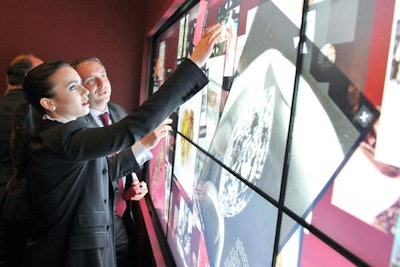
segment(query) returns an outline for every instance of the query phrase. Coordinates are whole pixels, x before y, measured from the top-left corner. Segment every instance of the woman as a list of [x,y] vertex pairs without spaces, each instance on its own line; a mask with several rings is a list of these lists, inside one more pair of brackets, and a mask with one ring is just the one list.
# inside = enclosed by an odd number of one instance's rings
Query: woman
[[[211,53],[214,44],[221,32],[221,26],[215,25],[208,29],[189,59],[182,63],[175,72],[153,96],[130,115],[109,127],[97,128],[89,128],[86,121],[80,117],[89,113],[88,91],[81,84],[81,80],[76,71],[67,64],[59,61],[46,62],[30,72],[25,79],[23,86],[28,102],[44,115],[40,122],[39,131],[30,141],[20,167],[20,171],[26,174],[32,222],[32,234],[28,244],[28,250],[26,264],[30,266],[116,266],[111,209],[108,196],[109,192],[108,184],[110,179],[115,180],[131,172],[138,167],[131,152],[128,148],[160,124],[171,112],[201,89],[208,81],[200,69]],[[118,151],[123,151],[108,160],[106,156]]]

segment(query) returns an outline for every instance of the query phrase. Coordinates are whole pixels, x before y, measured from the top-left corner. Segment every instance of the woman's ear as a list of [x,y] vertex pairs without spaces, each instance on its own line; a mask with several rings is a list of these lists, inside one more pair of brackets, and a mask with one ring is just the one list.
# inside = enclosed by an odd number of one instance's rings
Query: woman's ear
[[47,98],[41,98],[40,101],[41,106],[46,110],[49,111],[55,111],[55,109],[56,109],[54,104],[53,101]]

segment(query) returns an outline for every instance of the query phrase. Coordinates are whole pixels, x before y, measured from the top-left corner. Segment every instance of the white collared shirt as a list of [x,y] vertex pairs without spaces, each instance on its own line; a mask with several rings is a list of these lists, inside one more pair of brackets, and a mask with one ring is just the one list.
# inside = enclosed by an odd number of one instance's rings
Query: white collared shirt
[[[136,160],[140,166],[144,166],[142,165],[147,161],[152,159],[153,157],[152,153],[146,148],[145,148],[141,142],[142,141],[138,141],[133,145],[132,150]],[[106,112],[110,113],[107,106],[106,110],[102,112],[99,111],[95,109],[90,108],[90,113],[96,122],[100,127],[103,127],[104,125],[100,117],[100,115]],[[110,115],[110,123],[111,125],[113,122]]]

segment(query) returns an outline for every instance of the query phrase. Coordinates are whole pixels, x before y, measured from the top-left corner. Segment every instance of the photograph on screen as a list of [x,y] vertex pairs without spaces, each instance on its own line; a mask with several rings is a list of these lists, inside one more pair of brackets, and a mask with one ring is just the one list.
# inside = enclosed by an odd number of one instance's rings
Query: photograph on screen
[[178,36],[179,24],[176,23],[167,30],[159,39],[156,45],[155,50],[155,58],[153,66],[153,72],[152,76],[153,84],[152,93],[155,93],[172,73],[175,70],[177,62],[177,54]]
[[167,204],[166,199],[169,194],[169,182],[167,178],[168,176],[168,169],[170,168],[166,160],[166,139],[160,141],[156,147],[152,149],[153,159],[149,161],[148,165],[149,171],[149,178],[147,181],[149,190],[149,194],[151,198],[154,207],[158,216],[163,227],[164,233],[166,230],[166,224],[168,217]]
[[207,61],[207,71],[209,82],[203,90],[202,109],[202,115],[204,115],[204,118],[199,128],[199,137],[197,141],[198,145],[202,147],[204,150],[208,151],[217,126],[220,118],[220,110],[222,93],[223,73],[223,63],[226,57],[221,56],[217,57],[213,57]]
[[[326,144],[321,151],[310,152],[329,155],[329,163],[321,162],[320,156],[316,167],[309,166],[301,164],[305,169],[297,176],[289,174],[286,204],[309,222],[366,262],[370,266],[389,266],[390,257],[396,253],[396,243],[394,239],[398,221],[399,193],[399,169],[396,163],[397,156],[393,157],[398,138],[391,139],[385,136],[386,144],[391,146],[378,150],[378,140],[383,130],[390,132],[397,119],[390,117],[382,130],[383,111],[378,121],[379,109],[388,108],[388,114],[396,114],[392,108],[398,109],[396,101],[385,102],[387,88],[394,88],[395,80],[388,75],[385,82],[382,107],[375,107],[365,98],[359,85],[365,83],[365,76],[355,78],[345,70],[340,62],[340,53],[330,58],[326,56],[324,60],[316,60],[324,57],[317,54],[319,48],[313,47],[311,56],[303,61],[312,65],[302,69],[302,95],[297,96],[296,103],[300,113],[296,112],[293,136],[307,136],[312,130],[301,135],[301,121],[295,122],[299,118],[309,119],[311,113],[322,113],[313,111],[306,115],[301,115],[306,106],[310,107],[313,102],[306,98],[306,86],[313,87],[305,69],[318,81],[322,90],[328,93],[329,101],[339,108],[339,113],[332,112],[332,108],[324,104],[323,108],[329,112],[323,116],[334,116],[329,125],[318,125],[318,136],[313,136],[301,147],[297,147],[293,140],[291,155],[300,157],[302,149],[310,150],[309,143],[315,142],[322,138],[329,140],[331,148],[326,150],[327,141],[319,143]],[[325,246],[317,247],[316,236],[312,237],[306,233],[300,233],[295,244],[303,250],[315,251],[320,250],[324,257],[319,259],[310,254],[306,257],[315,264],[326,262],[326,258],[335,259],[329,252],[330,248]],[[373,2],[349,2],[351,11],[355,6],[365,16],[373,17]],[[330,179],[327,171],[324,176],[328,179],[311,179],[304,181],[305,176],[311,178],[315,168],[322,168],[321,174],[328,170],[332,161],[341,162],[338,169],[337,162],[330,167],[336,171]],[[386,75],[391,73],[397,35],[397,22],[395,18],[393,24],[392,42]],[[352,43],[355,48],[365,53],[364,60],[368,58],[369,41],[355,39]],[[284,231],[290,229],[290,223],[296,224],[288,220],[283,222]],[[352,60],[348,52],[342,51],[347,61]],[[361,64],[365,67],[359,71],[363,73],[368,64]],[[292,172],[298,174],[299,168],[295,168]],[[282,230],[280,239],[285,240],[284,235]],[[290,240],[284,246],[297,247],[289,244]],[[355,266],[351,263],[343,265],[339,266]],[[357,31],[357,25],[353,25],[352,29]],[[322,54],[326,55],[326,51],[319,49]],[[378,104],[382,99],[373,99]],[[390,100],[397,99],[393,94]],[[348,42],[345,47],[352,48]],[[369,35],[361,37],[371,39]],[[379,253],[369,253],[372,251],[379,251]],[[335,44],[336,49],[342,47]],[[323,73],[329,70],[329,75]],[[327,138],[327,134],[333,137]],[[380,158],[378,151],[382,153]],[[368,22],[372,24],[371,18]],[[327,34],[323,36],[328,39]]]
[[334,181],[331,204],[363,223],[381,232],[379,236],[380,240],[387,240],[387,246],[394,244],[392,248],[385,249],[385,253],[380,254],[381,262],[386,264],[389,260],[388,251],[392,251],[391,260],[396,262],[395,256],[398,252],[398,221],[400,210],[400,167],[397,152],[400,147],[398,139],[399,130],[396,125],[399,109],[398,100],[400,96],[398,81],[395,74],[397,70],[396,56],[399,39],[400,4],[396,4],[391,34],[391,41],[388,56],[385,84],[383,90],[382,104],[380,105],[381,115],[379,119],[363,141],[359,145],[349,160]]
[[[149,190],[149,195],[156,213],[165,234],[168,220],[168,211],[170,199],[170,190],[174,160],[175,148],[176,132],[170,130],[165,138],[161,139],[157,145],[151,151],[153,157],[147,164],[149,176],[147,181]],[[174,121],[170,124],[174,130],[177,126],[177,115],[174,111],[169,117]]]
[[[295,68],[297,45],[293,40],[299,35],[299,28],[286,26],[293,24],[271,1],[261,5],[256,9],[255,16],[251,18],[251,26],[248,26],[249,32],[238,63],[237,71],[212,142],[209,152],[215,158],[228,167],[230,171],[223,169],[219,172],[212,172],[214,176],[218,173],[216,177],[212,178],[220,196],[230,195],[226,203],[219,203],[227,209],[226,213],[230,215],[229,208],[233,206],[229,201],[233,201],[237,207],[235,212],[239,212],[244,209],[251,196],[252,189],[247,191],[248,186],[238,179],[231,171],[278,200],[283,167],[291,109],[291,104],[295,79]],[[199,179],[204,180],[210,179],[204,169]],[[209,168],[207,164],[214,164],[212,160],[205,162],[204,168]],[[234,201],[236,197],[240,199],[239,203]]]
[[[242,266],[262,266],[269,265],[272,261],[273,242],[275,238],[277,210],[273,205],[244,185],[238,185],[247,193],[238,195],[231,193],[218,194],[216,183],[212,178],[212,174],[219,172],[221,167],[217,162],[213,164],[207,164],[207,169],[203,168],[202,172],[211,172],[207,176],[211,180],[196,180],[190,189],[191,177],[186,176],[186,180],[173,178],[171,188],[171,199],[170,203],[167,240],[170,245],[175,260],[178,266],[233,266],[238,263]],[[192,146],[198,156],[203,153]],[[259,214],[258,210],[263,210],[263,214]],[[251,223],[251,230],[249,226],[249,219]],[[245,201],[245,206],[241,205]]]
[[218,174],[227,170],[223,169],[220,164],[207,159],[207,163],[202,172],[201,179],[197,180],[194,191],[194,207],[195,213],[199,220],[210,266],[271,266],[276,228],[277,208],[270,203],[243,183],[235,181],[236,185],[225,185],[231,188],[236,187],[241,188],[241,192],[233,190],[230,192],[221,192],[221,188],[218,184]]
[[[283,267],[290,266],[314,266],[335,267],[339,266],[344,267],[353,267],[356,265],[336,251],[306,229],[299,225],[296,229],[296,231],[292,233],[288,241],[280,251],[275,262],[275,266],[279,266]],[[284,215],[283,218],[284,224],[288,225],[297,223],[288,216]],[[286,233],[281,233],[281,234],[286,235]]]
[[[319,46],[306,37],[302,57],[301,74],[299,78],[293,121],[293,129],[291,135],[290,152],[285,202],[286,206],[303,218],[307,216],[354,151],[372,127],[379,115],[378,111],[372,103],[366,99],[358,85],[363,83],[361,78],[357,80],[357,84],[345,74],[338,53],[334,56],[327,52],[323,41]],[[335,44],[336,48],[341,47],[340,43],[336,45],[333,40],[341,41],[342,35],[335,30],[337,18],[335,16],[332,21],[328,21],[331,30],[327,33],[317,29],[312,23],[306,27],[316,28],[310,31],[315,35],[310,37],[317,42],[323,36],[327,42]],[[359,25],[355,24],[354,27],[349,27],[353,32],[351,43],[346,43],[345,47],[361,50],[368,54],[370,35],[356,35]],[[326,21],[326,12],[334,14],[337,9],[337,2],[325,1],[314,6],[310,14],[317,18],[322,17]],[[355,8],[359,12],[374,12],[370,2],[349,3],[349,9]],[[351,53],[344,50],[345,61],[352,61]],[[348,26],[353,25],[354,15],[353,12]],[[317,26],[320,21],[311,19]],[[350,33],[346,28],[345,37]],[[372,25],[372,18],[367,21]],[[346,37],[343,42],[350,42]],[[341,2],[340,8],[345,8]],[[347,20],[342,16],[341,20]]]
[[[201,226],[198,215],[194,208],[193,191],[194,186],[192,177],[183,174],[182,180],[174,176],[171,182],[169,213],[167,240],[169,244],[177,266],[209,266],[207,253]],[[190,148],[194,154],[202,154],[193,146]],[[179,134],[177,140],[180,139]]]
[[[362,221],[375,227],[391,235],[395,234],[400,204],[400,166],[396,166],[380,161],[375,158],[376,144],[376,140],[379,135],[379,120],[374,127],[358,147],[336,178],[334,182],[332,200],[332,204]],[[372,198],[371,195],[377,196]]]
[[174,162],[173,175],[181,184],[183,188],[190,197],[192,197],[193,183],[200,170],[198,169],[197,158],[197,149],[190,142],[198,143],[199,137],[201,134],[202,115],[208,116],[206,113],[201,111],[203,103],[207,101],[207,89],[204,88],[188,101],[179,107],[177,114],[177,130],[178,134],[176,135],[175,144]]
[[[204,71],[210,82],[192,99],[180,107],[176,114],[176,129],[178,134],[168,142],[174,145],[175,150],[169,150],[166,143],[165,162],[162,168],[155,162],[151,176],[157,174],[172,177],[171,194],[160,195],[165,202],[162,210],[170,209],[168,241],[179,266],[232,266],[235,261],[245,266],[267,266],[271,264],[276,229],[277,209],[265,199],[265,194],[277,201],[280,199],[282,179],[286,179],[284,205],[306,221],[316,225],[319,218],[314,211],[333,191],[332,205],[352,214],[360,220],[364,220],[358,208],[353,212],[345,194],[345,190],[339,188],[340,177],[345,175],[348,168],[361,169],[352,162],[361,153],[360,149],[377,125],[378,110],[364,95],[374,7],[375,1],[309,1],[303,43],[300,44],[303,1],[239,1],[201,1],[174,25],[175,33],[168,31],[159,38],[156,65],[163,69],[156,81],[160,85],[184,57],[189,55],[203,30],[216,22],[223,23],[225,33],[215,48],[211,57],[205,64]],[[278,263],[288,262],[291,254],[296,255],[297,264],[317,259],[311,253],[313,248],[325,251],[339,262],[350,263],[313,235],[309,236],[299,224],[291,219],[284,219],[281,226]],[[391,81],[395,82],[395,61],[398,37],[393,40]],[[157,184],[158,188],[166,187],[171,178],[165,178],[164,185]],[[252,231],[247,230],[248,218],[252,218]],[[357,182],[350,186],[344,185],[345,189],[357,188]],[[394,198],[385,204],[395,204]]]
[[379,136],[377,134],[375,158],[380,161],[398,167],[400,166],[400,160],[397,152],[400,148],[400,142],[397,137],[400,135],[400,129],[393,122],[397,120],[397,115],[400,111],[400,107],[398,104],[398,99],[400,99],[400,18],[400,4],[396,2],[395,5],[395,10],[391,34],[391,41],[388,56],[388,60],[385,83],[381,109],[381,114],[379,122]]
[[[203,163],[201,158],[196,159],[196,155],[190,148],[188,139],[202,147],[204,150],[208,151],[220,119],[221,109],[224,105],[225,98],[223,98],[225,72],[228,52],[230,53],[231,61],[234,62],[235,55],[236,39],[231,36],[237,36],[238,19],[237,14],[240,2],[236,1],[216,1],[211,3],[217,10],[217,14],[216,21],[211,21],[211,16],[209,11],[204,19],[208,23],[213,23],[218,22],[226,24],[226,37],[217,43],[229,49],[216,53],[215,51],[206,64],[205,73],[210,80],[209,84],[191,99],[180,107],[178,113],[178,126],[177,130],[184,138],[179,137],[179,142],[177,139],[174,171],[174,175],[178,180],[185,176],[185,180],[182,184],[191,184],[186,177],[194,177],[196,173],[200,173]],[[204,9],[208,5],[205,5],[203,0],[196,7],[197,11]],[[194,32],[203,29],[206,25],[195,24]],[[184,37],[179,37],[189,43],[191,35]],[[190,196],[191,190],[186,187]],[[181,24],[183,20],[187,21],[189,19],[181,19]],[[179,31],[186,31],[182,30],[182,25]],[[191,14],[195,13],[191,11]]]
[[201,246],[199,243],[201,240],[199,234],[194,234],[199,232],[196,228],[193,210],[193,203],[184,193],[175,182],[177,180],[173,180],[171,187],[170,219],[168,225],[167,240],[171,248],[171,252],[173,255],[177,266],[199,266],[195,263],[200,256],[199,250]]
[[[192,100],[180,107],[178,114],[178,134],[176,138],[176,152],[174,162],[174,183],[177,192],[173,193],[170,220],[176,229],[185,229],[179,226],[180,208],[185,209],[194,218],[199,217],[199,229],[205,244],[207,256],[211,266],[230,265],[239,261],[244,265],[261,266],[271,264],[277,212],[275,207],[256,193],[235,175],[260,188],[277,199],[279,194],[285,147],[290,115],[290,110],[295,78],[295,63],[297,45],[291,36],[299,36],[299,29],[282,39],[276,32],[280,32],[283,26],[271,30],[271,39],[262,37],[263,28],[269,23],[257,13],[257,8],[252,8],[246,16],[246,31],[234,41],[243,43],[234,48],[235,62],[240,68],[232,77],[229,87],[224,88],[227,49],[222,54],[214,55],[206,64],[206,72],[210,79],[210,84]],[[212,159],[203,156],[195,150],[187,138],[198,144],[229,168],[229,170],[222,167]],[[201,135],[202,115],[205,99],[207,103],[207,140]],[[257,222],[252,224],[255,230],[250,233],[246,229],[247,218],[257,217]],[[184,244],[180,244],[178,255],[185,255]],[[256,237],[260,237],[260,233],[265,235],[258,244],[253,243]],[[195,212],[192,207],[192,193],[196,199]],[[256,212],[261,209],[266,212],[261,215]],[[227,98],[223,99],[223,91],[227,92]],[[207,23],[212,23],[209,15]],[[290,47],[290,51],[286,51],[284,47]],[[181,237],[175,242],[183,242]],[[173,204],[173,201],[186,204]],[[276,7],[274,11],[281,12]],[[190,225],[197,225],[194,221]],[[287,44],[282,46],[281,41]],[[193,180],[196,184],[193,189]],[[260,36],[258,41],[255,36]]]

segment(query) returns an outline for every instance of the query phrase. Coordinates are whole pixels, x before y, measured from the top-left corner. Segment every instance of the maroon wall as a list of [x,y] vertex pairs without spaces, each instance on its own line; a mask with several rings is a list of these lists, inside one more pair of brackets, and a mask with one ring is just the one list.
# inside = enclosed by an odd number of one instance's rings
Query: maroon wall
[[81,56],[97,56],[103,61],[107,68],[113,88],[112,101],[119,103],[129,110],[138,105],[143,46],[144,42],[147,0],[120,0],[116,1],[104,0],[71,0],[67,1],[57,0],[43,0],[39,1],[13,0],[2,4],[0,10],[0,96],[4,94],[6,85],[5,76],[7,66],[14,56],[22,52],[31,52],[44,60],[57,59],[68,61]]
[[146,21],[146,34],[150,35],[155,33],[162,25],[186,0],[147,0],[148,5],[148,11]]

